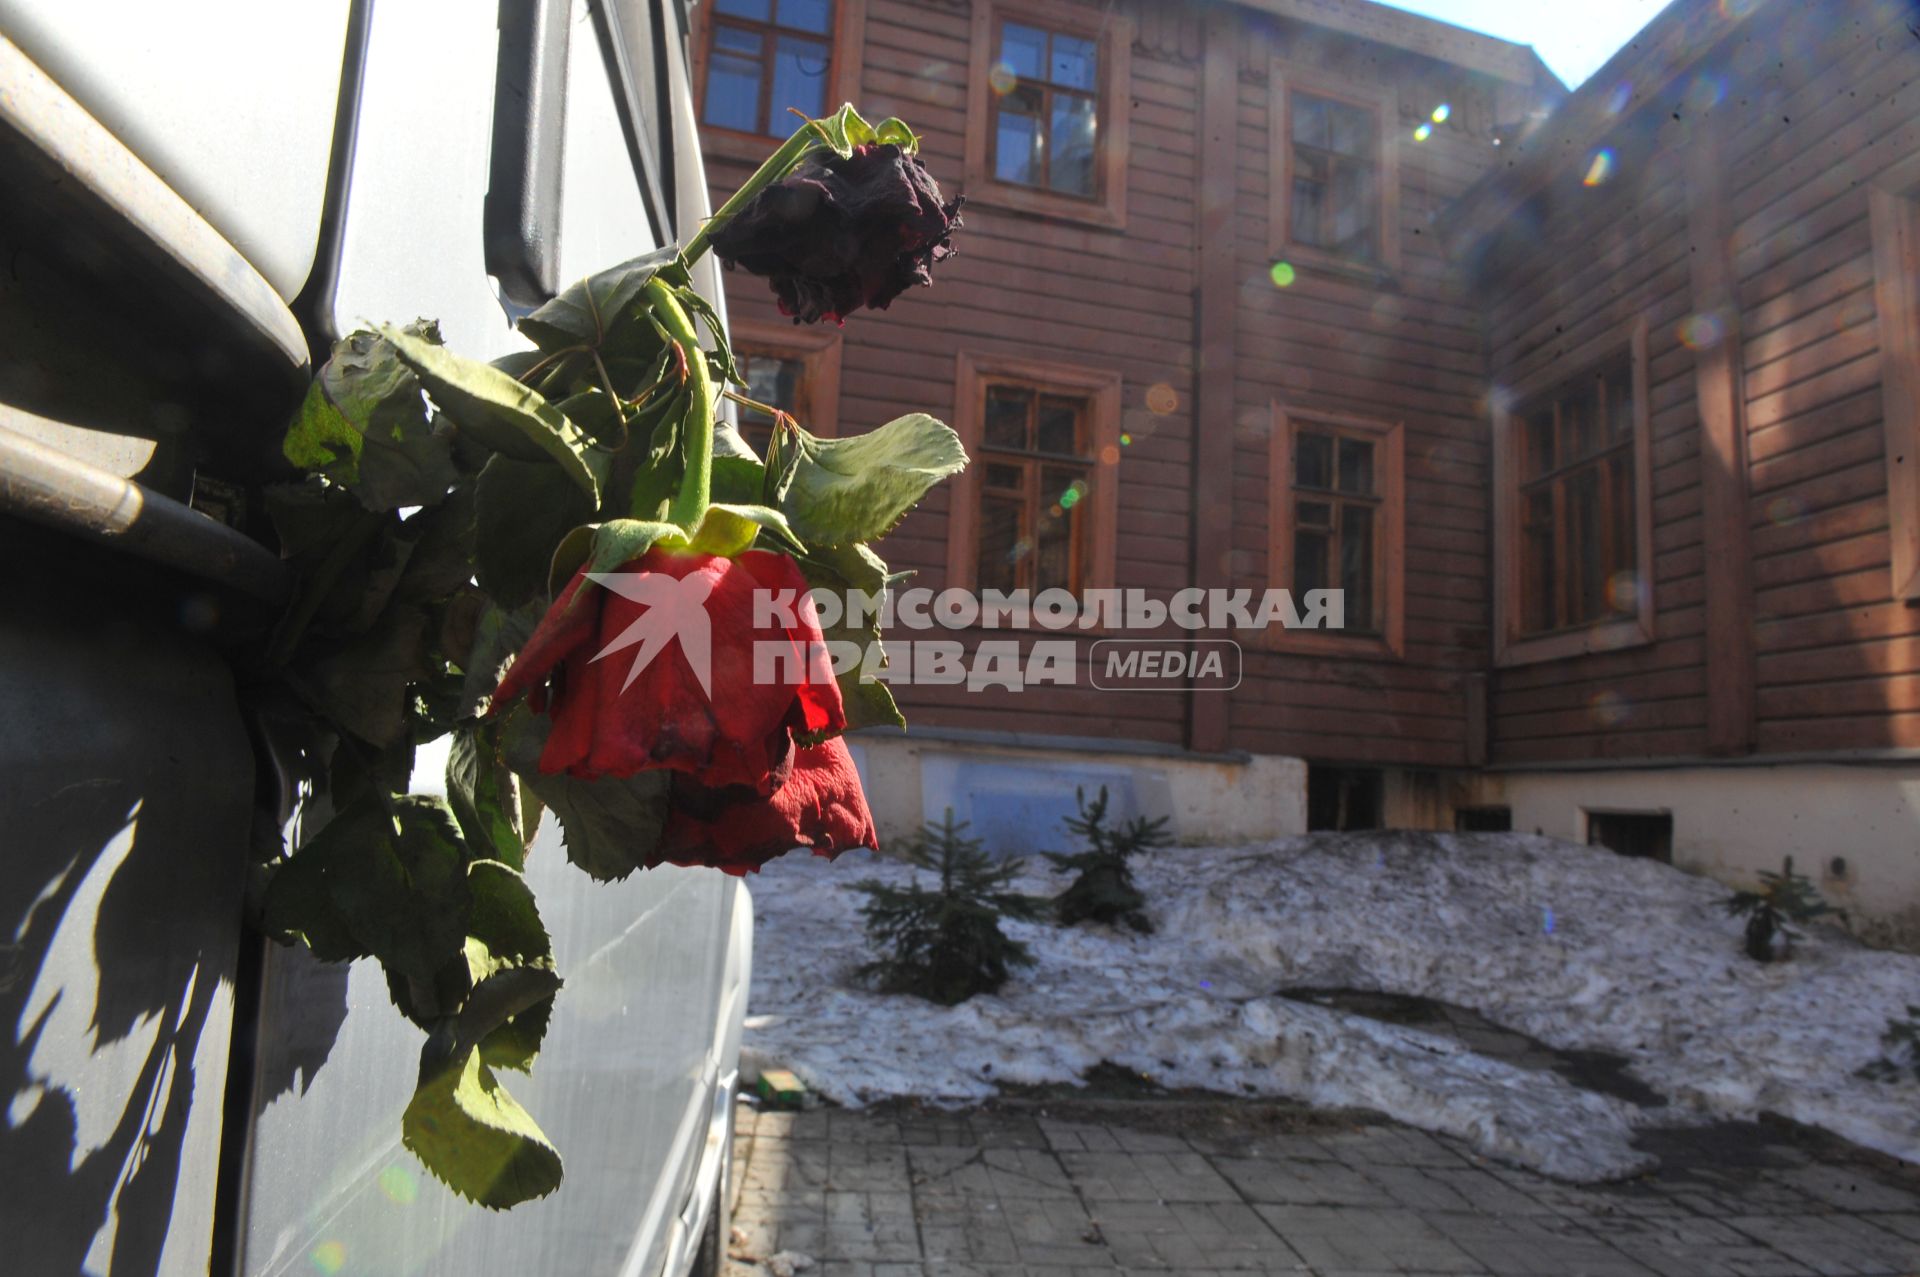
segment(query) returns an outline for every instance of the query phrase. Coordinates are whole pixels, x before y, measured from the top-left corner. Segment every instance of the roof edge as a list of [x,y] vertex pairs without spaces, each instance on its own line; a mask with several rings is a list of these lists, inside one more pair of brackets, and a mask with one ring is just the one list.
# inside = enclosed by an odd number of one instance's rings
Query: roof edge
[[1242,7],[1327,28],[1421,54],[1524,87],[1532,87],[1543,71],[1555,85],[1560,83],[1531,46],[1508,41],[1428,17],[1364,0],[1236,0]]

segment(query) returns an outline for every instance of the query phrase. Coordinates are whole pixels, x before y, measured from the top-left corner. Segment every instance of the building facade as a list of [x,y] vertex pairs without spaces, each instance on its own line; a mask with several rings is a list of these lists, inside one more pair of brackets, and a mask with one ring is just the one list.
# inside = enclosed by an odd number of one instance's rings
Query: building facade
[[[914,125],[933,174],[968,197],[959,255],[886,317],[822,332],[782,321],[758,280],[732,279],[728,299],[755,392],[822,433],[857,432],[918,409],[953,423],[975,461],[888,539],[889,559],[926,588],[1064,590],[1090,605],[1071,684],[895,686],[912,733],[866,739],[866,765],[896,830],[950,803],[1004,841],[1044,846],[1069,780],[1123,790],[1122,807],[1169,811],[1189,838],[1377,825],[1538,829],[1741,876],[1790,854],[1832,894],[1869,911],[1920,901],[1920,682],[1916,376],[1920,151],[1910,87],[1920,66],[1908,5],[1680,0],[1571,96],[1529,50],[1363,1],[714,0],[692,34],[714,195],[735,187],[793,119],[847,100]],[[1140,635],[1097,607],[1103,597],[1344,589],[1343,629],[1156,629],[1166,643],[1237,642],[1238,681],[1179,689],[1102,679],[1104,655]],[[972,647],[1059,637],[1033,625],[942,634]]]

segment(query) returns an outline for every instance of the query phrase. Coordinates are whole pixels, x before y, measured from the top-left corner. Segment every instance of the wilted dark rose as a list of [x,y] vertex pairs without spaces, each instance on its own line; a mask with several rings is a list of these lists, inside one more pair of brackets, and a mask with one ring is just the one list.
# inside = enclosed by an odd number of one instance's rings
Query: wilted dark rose
[[957,216],[963,197],[943,204],[939,187],[918,158],[893,144],[868,144],[844,159],[829,151],[814,151],[783,179],[764,190],[711,236],[713,250],[723,263],[769,279],[782,313],[809,324],[828,317],[837,323],[862,306],[883,310],[909,286],[931,284],[931,266],[953,254],[950,233],[962,224]]
[[784,554],[755,550],[734,559],[655,548],[619,569],[618,579],[590,585],[583,567],[551,607],[495,691],[496,711],[523,693],[552,720],[538,770],[590,780],[668,768],[711,786],[737,786],[763,796],[783,785],[793,765],[794,739],[845,729],[842,699],[826,661],[816,612],[804,602],[793,610],[791,626],[776,612],[755,607],[756,595],[804,599],[809,586],[795,562]]
[[736,875],[757,871],[765,862],[799,846],[829,859],[852,847],[879,848],[874,823],[850,754],[843,740],[835,738],[818,745],[798,748],[788,779],[769,797],[738,786],[711,789],[685,777],[675,777],[671,812],[655,861],[685,866],[711,866]]

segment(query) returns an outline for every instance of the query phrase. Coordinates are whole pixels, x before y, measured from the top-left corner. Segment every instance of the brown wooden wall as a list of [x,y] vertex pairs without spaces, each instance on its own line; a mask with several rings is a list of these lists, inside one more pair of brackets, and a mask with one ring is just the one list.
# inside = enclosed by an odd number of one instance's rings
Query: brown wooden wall
[[[1753,685],[1717,693],[1746,697],[1752,747],[1764,753],[1920,745],[1920,615],[1891,597],[1886,470],[1867,187],[1880,172],[1920,152],[1920,52],[1902,5],[1776,5],[1603,139],[1617,154],[1615,177],[1599,189],[1580,186],[1581,154],[1499,236],[1484,283],[1490,364],[1497,381],[1512,383],[1634,316],[1647,321],[1652,449],[1655,642],[1627,650],[1495,670],[1490,738],[1495,762],[1696,756],[1728,749],[1708,746],[1708,690],[1735,642],[1752,643]],[[1750,584],[1730,601],[1743,623],[1722,643],[1706,637],[1706,542],[1698,355],[1682,341],[1682,323],[1696,311],[1699,255],[1717,252],[1731,263],[1732,309],[1723,319],[1738,346],[1745,536],[1751,547]],[[1706,199],[1707,165],[1716,166],[1730,232],[1724,245],[1689,235],[1689,198]]]
[[[1482,322],[1463,273],[1446,260],[1431,219],[1500,159],[1492,138],[1492,83],[1446,64],[1249,13],[1242,48],[1237,160],[1238,260],[1233,584],[1258,590],[1268,584],[1270,433],[1274,404],[1403,423],[1405,463],[1404,649],[1400,656],[1299,654],[1249,648],[1246,685],[1231,699],[1231,743],[1238,748],[1333,761],[1458,767],[1467,761],[1462,676],[1484,666],[1487,637],[1487,434]],[[1397,225],[1401,269],[1384,282],[1302,264],[1284,289],[1269,275],[1270,68],[1275,57],[1360,91],[1396,89],[1399,117],[1390,123],[1399,165]],[[1414,141],[1415,130],[1443,102],[1451,114],[1425,141]]]
[[[1269,427],[1276,402],[1405,424],[1407,527],[1404,652],[1391,658],[1288,654],[1247,644],[1245,682],[1231,694],[1212,745],[1338,761],[1445,766],[1467,762],[1463,676],[1484,665],[1486,647],[1487,463],[1484,339],[1479,309],[1434,234],[1430,219],[1500,159],[1492,137],[1494,82],[1440,61],[1234,8],[1219,28],[1238,67],[1238,117],[1230,164],[1209,183],[1201,168],[1201,77],[1206,48],[1199,6],[1128,0],[1101,8],[1132,19],[1126,221],[1119,231],[1026,215],[976,200],[966,207],[959,256],[941,268],[933,291],[848,320],[841,350],[840,430],[866,430],[906,411],[953,412],[956,351],[1044,358],[1122,373],[1124,450],[1114,585],[1164,598],[1194,581],[1196,329],[1202,194],[1231,201],[1232,271],[1224,313],[1237,334],[1231,379],[1207,428],[1232,432],[1231,476],[1198,477],[1202,498],[1231,506],[1231,547],[1222,581],[1258,592],[1267,586]],[[1268,60],[1277,55],[1400,93],[1400,117],[1387,122],[1400,150],[1399,272],[1385,283],[1304,268],[1285,291],[1269,279]],[[924,159],[948,190],[963,185],[970,8],[943,0],[867,0],[860,107],[874,119],[896,113],[924,135]],[[1189,697],[1174,692],[1107,693],[1084,686],[1013,693],[918,686],[898,692],[904,708],[919,723],[1181,743],[1189,738]],[[950,485],[935,493],[882,547],[892,564],[918,570],[917,585],[944,586]],[[730,280],[729,302],[735,317],[777,319],[759,280]],[[709,156],[715,202],[747,176],[746,164]],[[1412,142],[1413,129],[1444,101],[1453,114],[1425,143]],[[1162,384],[1174,393],[1171,412],[1148,409],[1146,390]]]

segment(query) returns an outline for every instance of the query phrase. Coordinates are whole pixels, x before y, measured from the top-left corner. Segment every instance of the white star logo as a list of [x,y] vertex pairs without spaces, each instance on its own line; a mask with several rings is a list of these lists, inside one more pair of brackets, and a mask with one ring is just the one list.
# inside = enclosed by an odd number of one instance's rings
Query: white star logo
[[621,689],[623,693],[669,642],[677,638],[687,662],[705,694],[711,699],[711,626],[705,603],[715,584],[710,576],[698,572],[679,579],[660,573],[589,573],[587,578],[626,599],[644,606],[647,610],[592,658],[594,662],[633,645],[640,646]]

